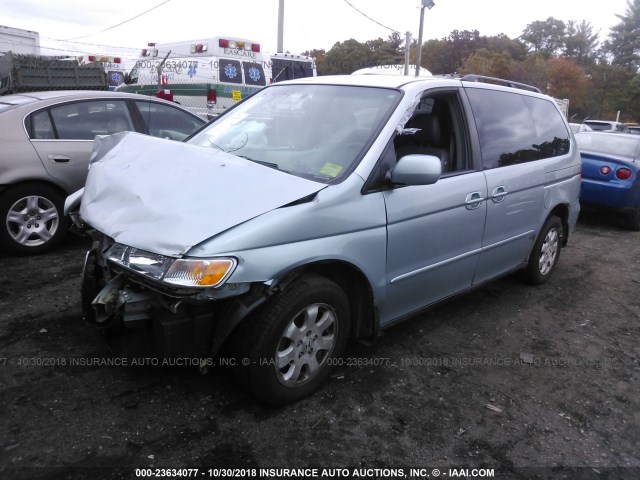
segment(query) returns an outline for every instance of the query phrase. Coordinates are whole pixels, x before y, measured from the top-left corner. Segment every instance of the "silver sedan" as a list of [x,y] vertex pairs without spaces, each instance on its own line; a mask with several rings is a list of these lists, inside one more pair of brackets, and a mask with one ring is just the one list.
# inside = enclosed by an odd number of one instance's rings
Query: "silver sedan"
[[95,135],[112,135],[126,130],[174,140],[182,140],[201,127],[206,122],[176,104],[155,98],[132,94],[101,91],[52,91],[8,95],[0,97],[0,143],[3,147],[0,153],[0,248],[13,254],[34,254],[48,251],[61,241],[70,223],[62,212],[65,197],[83,186],[88,172],[88,163]]

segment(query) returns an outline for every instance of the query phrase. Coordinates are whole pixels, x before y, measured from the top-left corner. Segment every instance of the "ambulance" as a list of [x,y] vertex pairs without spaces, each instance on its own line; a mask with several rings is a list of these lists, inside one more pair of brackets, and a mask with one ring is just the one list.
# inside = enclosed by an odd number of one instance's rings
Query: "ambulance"
[[125,82],[125,77],[126,73],[121,58],[117,57],[101,55],[89,55],[85,56],[77,56],[78,64],[83,65],[91,63],[95,63],[102,64],[103,67],[107,76],[109,90],[115,90],[117,87]]
[[142,51],[139,59],[129,74],[125,85],[121,85],[117,90],[156,96],[177,102],[203,118],[209,120],[270,83],[272,78],[270,57],[262,49],[260,43],[251,40],[231,37],[215,37],[203,39],[162,44],[151,43]]

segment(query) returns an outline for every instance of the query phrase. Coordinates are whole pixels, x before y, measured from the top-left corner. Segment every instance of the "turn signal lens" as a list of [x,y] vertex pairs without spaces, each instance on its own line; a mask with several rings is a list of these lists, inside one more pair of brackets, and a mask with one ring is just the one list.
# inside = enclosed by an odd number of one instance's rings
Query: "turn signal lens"
[[162,281],[175,285],[187,287],[216,287],[223,283],[230,274],[236,265],[236,260],[229,258],[218,258],[216,259],[176,259],[171,266],[165,275]]

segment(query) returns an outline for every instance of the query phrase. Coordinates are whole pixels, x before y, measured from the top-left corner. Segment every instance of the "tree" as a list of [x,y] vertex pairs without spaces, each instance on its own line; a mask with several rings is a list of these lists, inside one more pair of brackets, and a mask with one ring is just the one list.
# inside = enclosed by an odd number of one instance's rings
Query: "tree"
[[564,43],[565,31],[566,26],[562,21],[550,17],[544,21],[535,21],[527,25],[520,38],[529,48],[532,53],[541,54],[546,58],[553,56],[561,49]]
[[627,9],[624,15],[615,15],[622,21],[611,29],[608,40],[605,43],[604,50],[611,55],[612,59],[611,64],[617,66],[625,67],[636,72],[640,66],[640,0],[627,1]]
[[468,56],[463,62],[463,64],[459,71],[460,74],[475,74],[501,78],[510,78],[511,65],[513,60],[509,53],[492,51],[488,49],[481,49]]
[[381,38],[367,41],[363,44],[354,39],[350,39],[343,42],[338,42],[325,54],[322,65],[318,64],[318,74],[324,75],[333,74],[350,74],[357,70],[364,68],[382,65],[404,64],[404,55],[400,48],[399,36],[392,36],[385,40]]
[[567,22],[564,43],[563,56],[574,59],[578,65],[585,66],[593,63],[595,59],[598,42],[598,33],[593,33],[593,28],[590,23],[584,20],[579,24],[572,20]]
[[629,111],[629,101],[630,93],[628,87],[634,76],[633,72],[630,72],[628,68],[609,64],[605,61],[601,61],[588,69],[587,73],[590,79],[591,86],[588,97],[585,102],[586,108],[585,115],[591,118],[615,120],[617,111],[622,111],[625,115],[635,115],[634,112]]
[[315,60],[315,64],[318,75],[324,69],[325,59],[326,53],[324,49],[313,49],[306,51],[301,54],[305,56],[311,57]]
[[507,53],[513,60],[518,61],[524,60],[527,54],[527,48],[523,42],[517,39],[512,39],[503,34],[498,34],[500,35],[489,37],[482,37],[486,39],[486,47],[489,51],[502,52]]
[[511,67],[510,75],[509,79],[519,82],[532,85],[537,87],[545,92],[548,84],[548,65],[546,60],[542,54],[536,54],[534,55],[529,55],[523,62],[514,62]]
[[324,75],[339,74],[350,74],[354,71],[365,67],[369,56],[369,49],[363,44],[354,39],[350,39],[343,42],[336,42],[330,50],[325,54],[324,63],[322,71],[317,73]]
[[628,101],[627,106],[628,112],[624,112],[623,117],[625,121],[629,121],[638,122],[640,119],[640,115],[635,112],[640,112],[640,75],[635,75],[629,84],[627,89],[628,95]]
[[506,53],[510,58],[524,59],[527,50],[522,43],[516,40],[512,40],[502,34],[494,37],[481,36],[477,30],[471,31],[463,31],[453,30],[449,36],[441,40],[431,40],[423,44],[422,59],[422,65],[435,74],[446,74],[459,72],[467,58],[474,53],[484,49],[498,53]]
[[547,65],[548,79],[548,94],[556,98],[569,98],[571,106],[583,105],[586,97],[589,84],[588,79],[583,68],[581,67],[572,59],[564,57],[557,57],[549,60]]

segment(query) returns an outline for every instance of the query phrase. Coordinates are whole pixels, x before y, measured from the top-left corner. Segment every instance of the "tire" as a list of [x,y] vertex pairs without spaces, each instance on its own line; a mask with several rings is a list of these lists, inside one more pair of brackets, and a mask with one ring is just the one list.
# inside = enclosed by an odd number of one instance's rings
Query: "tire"
[[63,198],[55,189],[47,185],[29,184],[24,184],[9,189],[0,196],[0,247],[12,254],[21,255],[39,254],[49,251],[61,242],[69,227],[69,219],[63,215]]
[[552,215],[547,218],[535,243],[529,258],[529,261],[525,271],[525,277],[528,283],[535,285],[540,285],[548,281],[556,267],[558,262],[561,250],[561,241],[563,234],[563,228],[561,220],[557,217]]
[[626,214],[624,221],[624,225],[626,229],[633,231],[640,231],[640,207]]
[[246,388],[255,396],[265,402],[274,405],[282,405],[294,402],[317,390],[326,380],[333,369],[336,358],[340,357],[345,348],[350,328],[350,314],[347,296],[337,284],[319,275],[303,275],[265,307],[257,316],[244,322],[235,349],[239,367],[237,371]]

